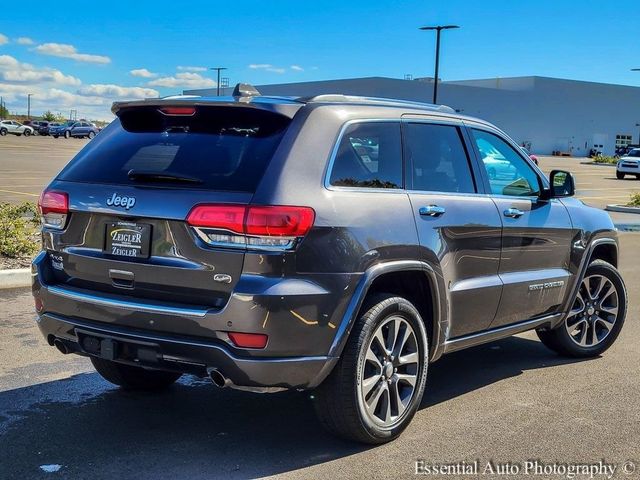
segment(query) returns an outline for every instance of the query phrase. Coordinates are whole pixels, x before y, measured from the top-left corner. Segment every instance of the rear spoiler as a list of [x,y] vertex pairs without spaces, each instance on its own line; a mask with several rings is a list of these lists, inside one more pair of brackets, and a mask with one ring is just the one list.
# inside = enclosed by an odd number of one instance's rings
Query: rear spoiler
[[296,101],[282,98],[256,97],[214,97],[186,96],[173,96],[161,98],[153,98],[141,100],[120,102],[114,102],[111,109],[112,113],[118,115],[124,110],[133,109],[143,107],[177,107],[181,106],[210,107],[225,107],[234,108],[257,109],[279,114],[287,117],[291,119],[304,104]]

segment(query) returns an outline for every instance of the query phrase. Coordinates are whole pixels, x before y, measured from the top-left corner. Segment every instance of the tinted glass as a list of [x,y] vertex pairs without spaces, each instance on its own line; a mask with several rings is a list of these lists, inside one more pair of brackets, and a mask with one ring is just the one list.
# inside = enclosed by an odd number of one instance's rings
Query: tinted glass
[[400,132],[400,124],[392,122],[379,122],[375,123],[359,123],[351,125],[346,129],[342,137],[332,169],[330,179],[331,185],[370,188],[402,188],[402,162]]
[[467,155],[458,128],[454,126],[450,126],[421,123],[406,123],[404,127],[404,140],[405,156],[408,167],[408,181],[412,183],[412,190],[466,193],[472,193],[476,191]]
[[631,150],[627,155],[627,156],[634,157],[640,157],[640,149],[633,149],[635,150]]
[[[156,112],[138,114],[114,121],[80,152],[58,177],[62,180],[69,181],[117,184],[156,183],[186,185],[178,180],[168,180],[167,176],[187,178],[197,181],[188,184],[189,188],[254,192],[289,122],[286,117],[266,112],[252,112],[237,108],[228,108],[226,112],[214,111],[194,117],[170,117],[166,119],[156,116]],[[132,171],[144,174],[144,179],[131,175]]]
[[525,159],[506,142],[494,134],[479,130],[472,130],[475,141],[481,156],[482,162],[488,176],[492,193],[500,195],[525,196],[535,196],[539,194],[540,188],[538,176]]

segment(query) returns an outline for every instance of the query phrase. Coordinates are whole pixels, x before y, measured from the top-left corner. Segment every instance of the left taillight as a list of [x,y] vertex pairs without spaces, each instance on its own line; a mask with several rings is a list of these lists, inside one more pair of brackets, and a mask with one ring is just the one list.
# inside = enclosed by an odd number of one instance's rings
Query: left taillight
[[38,208],[40,213],[42,225],[43,227],[61,230],[65,228],[68,214],[69,212],[69,203],[68,194],[64,192],[45,190],[41,195],[38,204]]
[[194,228],[202,240],[212,245],[242,247],[262,249],[292,249],[300,239],[305,236],[312,227],[315,219],[315,212],[311,207],[289,206],[271,206],[249,205],[219,204],[207,204],[194,206],[186,220],[189,225]]

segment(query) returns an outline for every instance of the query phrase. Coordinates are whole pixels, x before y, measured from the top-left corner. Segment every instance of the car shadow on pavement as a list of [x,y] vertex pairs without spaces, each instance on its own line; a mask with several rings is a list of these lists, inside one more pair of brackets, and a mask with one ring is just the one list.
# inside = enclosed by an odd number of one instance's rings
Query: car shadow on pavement
[[525,371],[584,361],[586,359],[575,359],[559,356],[545,347],[541,342],[520,337],[510,337],[501,340],[445,355],[431,366],[427,383],[427,387],[421,408],[432,406],[507,378],[518,376]]
[[[109,385],[94,373],[83,373],[61,380],[0,392],[0,477],[25,479],[41,477],[40,465],[62,465],[55,478],[138,478],[171,479],[252,478],[292,471],[362,452],[370,447],[344,442],[325,433],[314,416],[308,393],[290,392],[263,395],[216,388],[206,381],[187,376],[168,391],[152,394],[125,392]],[[568,361],[551,353],[538,342],[521,338],[513,338],[450,355],[433,365],[423,406],[441,403],[470,391],[529,370],[561,364]]]

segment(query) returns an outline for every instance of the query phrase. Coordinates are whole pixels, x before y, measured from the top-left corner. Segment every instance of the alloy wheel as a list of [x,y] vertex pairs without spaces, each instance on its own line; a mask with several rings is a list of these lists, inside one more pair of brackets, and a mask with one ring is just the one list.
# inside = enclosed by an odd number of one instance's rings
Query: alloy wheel
[[399,316],[391,316],[378,326],[369,343],[362,361],[362,377],[358,386],[363,412],[372,422],[383,427],[390,427],[398,423],[402,418],[413,398],[420,368],[420,355],[415,331],[407,320]]
[[581,347],[592,347],[602,342],[612,330],[618,317],[619,299],[618,292],[612,281],[603,275],[591,275],[584,278],[581,284],[575,301],[569,315],[565,321],[565,327],[571,339]]

